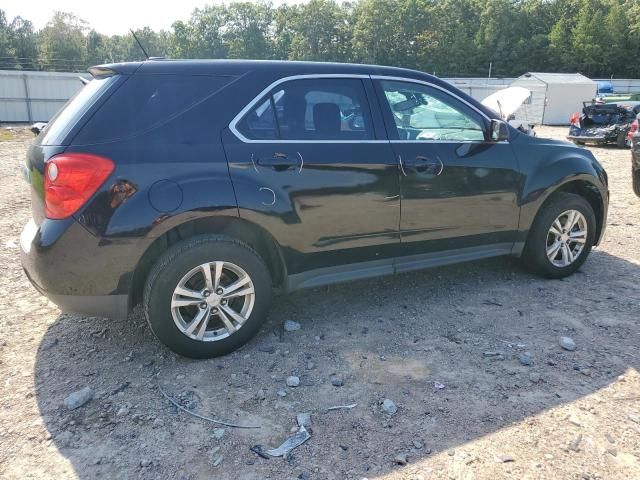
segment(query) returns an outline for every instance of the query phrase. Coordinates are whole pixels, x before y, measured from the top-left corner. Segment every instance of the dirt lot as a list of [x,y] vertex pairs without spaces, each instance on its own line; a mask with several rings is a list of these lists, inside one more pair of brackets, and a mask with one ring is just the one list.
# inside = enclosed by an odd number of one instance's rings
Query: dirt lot
[[[0,147],[0,314],[0,478],[179,478],[424,479],[433,478],[640,479],[640,201],[631,191],[629,152],[612,148],[593,148],[609,173],[612,193],[607,238],[575,276],[561,281],[542,280],[527,273],[512,259],[498,259],[307,291],[275,299],[269,322],[249,345],[225,358],[198,362],[175,356],[154,339],[138,310],[126,322],[65,315],[35,291],[23,275],[19,262],[19,232],[30,215],[29,195],[19,171],[31,133],[4,133]],[[298,413],[311,412],[313,437],[286,459],[263,459],[249,449],[256,444],[277,447],[290,433]],[[224,429],[175,409],[160,393],[157,386],[200,415],[262,426],[258,430]],[[92,401],[70,412],[62,400],[85,385],[95,392]],[[573,337],[578,349],[572,352],[559,347],[559,336]],[[301,323],[301,330],[285,333],[281,326],[286,319]],[[391,399],[398,407],[394,415],[383,412],[381,401]],[[538,133],[561,138],[566,130],[546,128]],[[292,374],[301,378],[300,387],[288,387],[285,380]],[[355,408],[327,411],[328,406],[356,404]],[[332,386],[332,374],[342,378],[343,386]],[[397,465],[396,456],[407,457],[407,465]]]

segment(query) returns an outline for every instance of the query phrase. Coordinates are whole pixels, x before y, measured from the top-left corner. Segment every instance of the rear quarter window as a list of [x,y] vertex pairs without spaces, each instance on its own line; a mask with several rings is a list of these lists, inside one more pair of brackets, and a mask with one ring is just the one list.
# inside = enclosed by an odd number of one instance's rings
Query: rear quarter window
[[[128,138],[151,131],[177,119],[194,107],[229,84],[235,77],[225,76],[156,74],[136,74],[130,78],[120,87],[113,94],[88,122],[74,140],[74,144],[86,144],[101,143]],[[206,117],[202,119],[206,123]]]
[[39,139],[39,143],[43,145],[64,145],[66,138],[72,129],[79,121],[102,96],[117,80],[118,76],[105,77],[93,79],[78,91],[54,116],[48,123]]

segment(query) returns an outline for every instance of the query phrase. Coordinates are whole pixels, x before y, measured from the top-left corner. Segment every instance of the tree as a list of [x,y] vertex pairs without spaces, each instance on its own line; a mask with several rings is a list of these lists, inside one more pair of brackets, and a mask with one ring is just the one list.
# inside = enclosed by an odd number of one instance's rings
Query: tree
[[74,71],[83,70],[87,65],[86,33],[88,29],[87,23],[71,13],[55,12],[53,17],[39,34],[38,59],[40,67],[50,70],[63,70]]

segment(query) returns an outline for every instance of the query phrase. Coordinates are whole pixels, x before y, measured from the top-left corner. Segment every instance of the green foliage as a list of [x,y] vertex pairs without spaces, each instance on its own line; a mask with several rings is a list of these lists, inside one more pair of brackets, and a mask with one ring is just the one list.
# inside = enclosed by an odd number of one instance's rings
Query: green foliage
[[[188,21],[176,21],[169,31],[154,32],[148,27],[135,31],[150,55],[177,58],[241,58],[331,61],[369,63],[401,66],[446,75],[486,75],[490,62],[495,76],[513,76],[529,71],[578,71],[591,76],[639,77],[640,70],[640,0],[361,0],[339,3],[335,0],[311,0],[303,3],[274,6],[263,1],[255,3],[246,1],[210,5],[194,10]],[[69,13],[57,12],[45,28],[37,33],[30,22],[19,17],[10,22],[0,9],[0,68],[14,68],[56,70],[83,70],[92,64],[140,60],[145,58],[131,35],[105,35],[92,30],[84,21]]]

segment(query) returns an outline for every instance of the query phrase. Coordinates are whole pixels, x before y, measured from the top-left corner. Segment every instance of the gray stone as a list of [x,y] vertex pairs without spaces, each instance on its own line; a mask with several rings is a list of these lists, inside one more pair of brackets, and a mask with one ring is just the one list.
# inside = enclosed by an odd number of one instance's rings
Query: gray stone
[[576,345],[573,339],[569,337],[563,336],[559,338],[559,343],[562,348],[569,351],[573,351],[576,349]]
[[533,363],[531,358],[529,354],[527,353],[523,353],[519,355],[518,359],[521,364],[525,366],[529,366]]
[[82,406],[92,399],[94,394],[93,390],[89,387],[85,387],[71,394],[64,399],[64,404],[68,409],[73,410],[78,408]]
[[390,415],[394,415],[397,411],[397,407],[396,405],[392,400],[388,399],[384,399],[382,403],[382,408],[384,412]]
[[330,380],[332,385],[336,387],[340,387],[344,385],[344,381],[342,376],[340,375],[332,375]]
[[117,411],[116,415],[119,417],[125,416],[129,414],[130,412],[130,406],[126,404],[125,404]]
[[399,465],[406,465],[408,462],[408,454],[406,453],[400,453],[394,457],[394,463],[398,464]]
[[413,446],[417,449],[421,449],[424,447],[424,443],[419,439],[414,439],[412,442]]
[[288,332],[296,331],[301,329],[301,324],[297,322],[290,320],[286,320],[283,325],[284,330]]
[[286,382],[287,386],[292,387],[297,387],[300,385],[300,381],[299,377],[295,376],[289,376],[286,380]]
[[278,390],[277,393],[278,396],[282,397],[286,397],[287,395],[287,393],[283,390]]
[[315,369],[316,366],[314,362],[312,361],[308,361],[306,365],[306,369],[308,370],[312,370]]
[[223,437],[225,433],[225,429],[223,428],[214,428],[213,433],[213,437],[218,440],[221,440]]
[[152,426],[154,428],[160,428],[164,427],[165,423],[164,422],[161,418],[157,418],[153,421]]
[[311,425],[311,415],[308,411],[303,413],[297,414],[296,419],[298,426],[304,426],[306,430],[307,429],[312,426]]
[[529,379],[532,383],[536,383],[540,382],[541,378],[541,376],[540,374],[536,372],[533,372],[529,374]]

